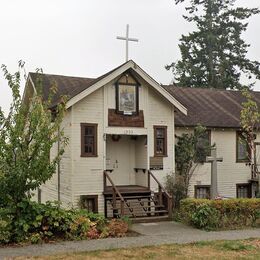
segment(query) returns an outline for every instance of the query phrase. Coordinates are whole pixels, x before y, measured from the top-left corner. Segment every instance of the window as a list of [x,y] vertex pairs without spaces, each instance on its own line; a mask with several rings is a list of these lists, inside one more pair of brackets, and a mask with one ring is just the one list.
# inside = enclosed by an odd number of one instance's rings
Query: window
[[167,156],[167,126],[154,126],[154,155],[157,156]]
[[82,123],[81,126],[81,156],[84,157],[96,157],[97,155],[97,124],[92,124]]
[[204,134],[199,137],[198,142],[196,146],[196,162],[200,162],[202,163],[206,161],[206,156],[210,156],[211,152],[210,148],[211,142],[211,132],[210,130],[206,130]]
[[80,198],[80,204],[81,208],[85,209],[89,212],[98,213],[98,195],[81,195]]
[[237,198],[251,198],[251,185],[248,183],[244,184],[237,184]]
[[195,188],[195,198],[200,199],[210,199],[210,185],[196,185]]
[[249,160],[249,154],[250,154],[249,150],[249,146],[244,135],[239,131],[236,136],[236,161],[239,162],[248,162]]
[[134,115],[138,114],[139,110],[139,87],[140,85],[133,77],[130,72],[126,73],[117,81],[116,86],[116,112],[120,114],[127,115]]

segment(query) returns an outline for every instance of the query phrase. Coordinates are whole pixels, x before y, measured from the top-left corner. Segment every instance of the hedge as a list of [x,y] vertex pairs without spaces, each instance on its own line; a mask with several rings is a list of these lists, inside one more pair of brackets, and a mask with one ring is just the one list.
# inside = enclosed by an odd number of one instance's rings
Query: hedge
[[218,200],[196,199],[185,199],[180,202],[180,206],[179,219],[183,222],[201,229],[211,230],[226,229],[237,229],[245,227],[253,227],[260,226],[260,199],[238,199]]

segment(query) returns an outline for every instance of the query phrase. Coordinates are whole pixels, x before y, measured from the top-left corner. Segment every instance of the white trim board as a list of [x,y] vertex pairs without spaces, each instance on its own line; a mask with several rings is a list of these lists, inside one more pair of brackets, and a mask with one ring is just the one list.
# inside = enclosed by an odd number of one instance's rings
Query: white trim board
[[143,70],[133,61],[131,60],[121,66],[117,69],[113,71],[103,78],[98,81],[88,88],[72,98],[67,102],[67,108],[71,107],[73,105],[92,93],[105,85],[123,73],[127,70],[131,68],[133,70],[141,77],[150,85],[155,89],[165,98],[175,107],[184,114],[187,115],[187,109],[177,100],[172,96],[157,82],[153,79]]

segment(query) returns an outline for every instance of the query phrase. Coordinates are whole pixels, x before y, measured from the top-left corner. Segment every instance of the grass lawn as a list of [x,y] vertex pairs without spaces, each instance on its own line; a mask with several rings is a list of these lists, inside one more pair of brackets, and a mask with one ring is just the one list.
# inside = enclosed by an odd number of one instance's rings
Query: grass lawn
[[[122,249],[88,252],[60,255],[30,258],[31,259],[85,259],[109,259],[113,260],[136,259],[158,259],[162,260],[166,259],[260,259],[260,239],[251,239],[247,240],[227,241],[202,242],[182,245],[177,244],[158,246],[144,247],[140,248]],[[22,257],[17,259],[23,259]]]

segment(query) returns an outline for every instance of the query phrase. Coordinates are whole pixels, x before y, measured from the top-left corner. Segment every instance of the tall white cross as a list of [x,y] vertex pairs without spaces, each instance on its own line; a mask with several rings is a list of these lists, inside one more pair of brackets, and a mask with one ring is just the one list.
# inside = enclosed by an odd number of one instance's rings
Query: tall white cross
[[223,162],[223,158],[221,157],[218,158],[217,155],[217,151],[216,147],[212,147],[211,150],[211,156],[207,156],[206,158],[206,162],[211,162],[211,199],[214,199],[218,197],[218,185],[217,168],[217,162]]
[[128,43],[129,41],[138,42],[138,39],[134,38],[129,38],[129,24],[127,24],[126,29],[126,37],[117,36],[117,39],[121,40],[125,40],[126,42],[126,61],[128,61]]

